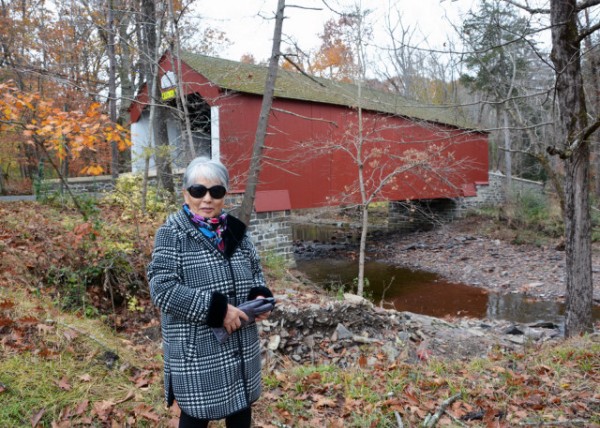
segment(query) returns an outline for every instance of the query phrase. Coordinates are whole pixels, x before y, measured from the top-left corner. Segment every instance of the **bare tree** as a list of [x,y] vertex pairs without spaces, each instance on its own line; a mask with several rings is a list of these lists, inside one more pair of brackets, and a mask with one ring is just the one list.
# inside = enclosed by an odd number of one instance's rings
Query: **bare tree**
[[194,145],[191,122],[185,90],[183,83],[181,62],[180,57],[181,50],[180,41],[179,20],[182,15],[176,16],[173,0],[168,0],[169,18],[171,26],[171,52],[172,70],[176,71],[175,75],[177,90],[177,111],[180,122],[184,124],[183,134],[183,138],[187,143],[189,157],[192,158],[196,157],[196,153]]
[[556,73],[556,89],[560,115],[560,129],[563,134],[563,143],[560,148],[549,147],[551,154],[557,154],[565,162],[565,221],[567,302],[565,332],[567,336],[593,331],[592,305],[593,297],[591,250],[591,230],[589,177],[590,159],[590,138],[600,127],[600,117],[595,118],[589,124],[583,82],[581,64],[581,44],[586,35],[600,29],[600,23],[596,23],[594,27],[578,28],[579,13],[594,4],[600,4],[600,1],[587,1],[580,5],[574,0],[550,0],[550,10],[552,41],[552,50],[551,57]]
[[549,14],[552,40],[552,51],[550,57],[554,67],[556,97],[558,106],[557,143],[547,148],[548,153],[559,157],[563,162],[565,171],[564,186],[565,192],[564,211],[565,233],[567,305],[566,311],[565,330],[566,337],[593,331],[592,305],[593,299],[590,198],[590,184],[589,180],[591,136],[600,129],[600,117],[589,118],[584,88],[582,65],[583,50],[581,45],[585,39],[600,30],[600,23],[586,23],[580,16],[591,7],[599,5],[600,0],[585,0],[578,3],[576,0],[550,0],[550,9],[532,8],[525,4],[510,0],[505,0],[509,3],[515,5],[532,14]]
[[249,224],[254,205],[256,190],[259,180],[259,176],[261,168],[262,154],[268,126],[268,119],[271,109],[276,80],[279,61],[282,29],[284,16],[285,0],[278,0],[272,49],[267,76],[255,139],[253,147],[252,154],[244,196],[240,210],[239,217],[245,224]]
[[[116,90],[117,84],[116,79],[117,71],[115,48],[115,33],[114,0],[109,0],[107,7],[107,50],[109,65],[108,75],[109,80],[108,84],[109,90],[108,94],[109,114],[110,120],[116,123],[118,119],[117,114],[117,101]],[[111,145],[111,175],[114,181],[118,178],[119,172],[119,151],[116,142],[112,142]]]
[[168,135],[166,127],[167,111],[160,98],[159,64],[163,23],[164,10],[162,10],[163,4],[152,0],[142,0],[142,44],[143,60],[148,78],[147,88],[150,105],[149,119],[150,135],[150,146],[155,149],[155,156],[158,180],[160,185],[170,194],[173,201],[175,197],[174,183],[173,178]]

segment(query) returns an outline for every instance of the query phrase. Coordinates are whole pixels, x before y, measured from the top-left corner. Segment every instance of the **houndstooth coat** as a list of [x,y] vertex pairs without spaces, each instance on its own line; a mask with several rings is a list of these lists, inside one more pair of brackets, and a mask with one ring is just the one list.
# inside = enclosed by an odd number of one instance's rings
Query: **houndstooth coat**
[[228,304],[236,306],[259,295],[271,298],[272,294],[265,284],[257,253],[245,232],[246,226],[235,217],[229,215],[223,237],[226,252],[222,253],[197,230],[183,210],[170,216],[157,232],[152,259],[147,270],[152,301],[161,310],[161,325],[163,340],[165,396],[169,407],[176,399],[180,408],[189,415],[203,419],[220,419],[246,408],[259,398],[261,390],[261,360],[256,323],[237,330],[223,345],[218,342],[211,327],[222,327]]

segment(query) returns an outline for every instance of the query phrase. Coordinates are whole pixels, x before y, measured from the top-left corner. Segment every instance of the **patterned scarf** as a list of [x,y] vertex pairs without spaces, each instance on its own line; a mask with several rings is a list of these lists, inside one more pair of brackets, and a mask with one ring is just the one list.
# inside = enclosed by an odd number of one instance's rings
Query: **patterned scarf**
[[224,212],[217,217],[208,218],[192,213],[188,205],[189,204],[184,204],[183,209],[192,222],[204,236],[208,238],[216,247],[220,252],[224,252],[225,246],[222,238],[222,234],[227,228],[227,214]]

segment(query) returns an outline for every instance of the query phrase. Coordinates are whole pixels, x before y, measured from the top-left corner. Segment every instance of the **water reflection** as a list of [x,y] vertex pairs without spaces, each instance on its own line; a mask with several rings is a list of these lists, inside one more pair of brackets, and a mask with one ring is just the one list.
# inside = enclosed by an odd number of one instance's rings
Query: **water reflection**
[[[413,312],[437,317],[454,316],[462,316],[493,319],[502,319],[522,323],[530,323],[544,321],[563,324],[564,305],[556,302],[548,301],[537,301],[522,294],[495,294],[476,287],[444,281],[437,274],[400,268],[382,262],[370,261],[365,264],[365,275],[369,283],[365,293],[375,304],[379,305],[383,297],[384,307]],[[347,291],[351,290],[358,274],[358,265],[356,261],[329,259],[315,259],[313,260],[297,260],[297,267],[311,279],[329,289],[338,290],[342,287]],[[600,307],[596,306],[594,310],[594,320],[600,319]]]

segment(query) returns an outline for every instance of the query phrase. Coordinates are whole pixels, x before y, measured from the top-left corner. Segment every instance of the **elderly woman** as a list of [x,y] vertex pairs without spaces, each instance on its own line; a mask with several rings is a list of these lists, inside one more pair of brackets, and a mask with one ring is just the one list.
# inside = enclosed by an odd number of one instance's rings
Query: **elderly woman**
[[[170,216],[157,232],[152,260],[148,268],[148,276],[152,300],[160,310],[163,341],[165,395],[169,407],[176,400],[181,410],[180,427],[207,427],[210,420],[226,418],[226,427],[251,427],[251,404],[258,399],[261,391],[261,360],[257,328],[246,312],[237,307],[245,302],[272,297],[271,291],[266,288],[257,252],[247,235],[244,223],[223,211],[224,200],[229,184],[229,172],[220,162],[206,158],[196,158],[188,165],[183,178],[183,191],[185,203],[180,211]],[[225,332],[226,339],[218,340],[215,331],[219,328]],[[265,319],[270,312],[255,316],[257,321]]]

